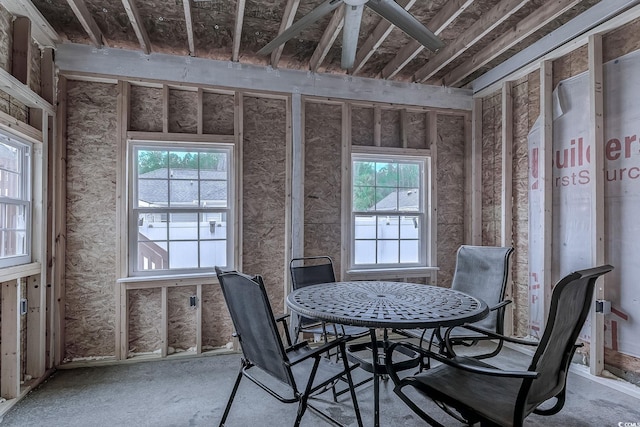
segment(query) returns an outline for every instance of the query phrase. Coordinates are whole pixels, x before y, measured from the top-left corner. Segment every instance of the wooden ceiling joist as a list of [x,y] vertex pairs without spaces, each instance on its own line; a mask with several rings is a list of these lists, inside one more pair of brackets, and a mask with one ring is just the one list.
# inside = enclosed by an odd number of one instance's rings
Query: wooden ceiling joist
[[145,54],[151,54],[151,45],[149,37],[144,25],[137,8],[133,0],[122,0],[123,5],[128,16],[135,33],[139,41],[141,47]]
[[554,20],[582,1],[580,0],[557,0],[542,6],[522,20],[517,25],[494,40],[488,46],[477,53],[469,60],[459,66],[447,74],[443,79],[444,86],[455,86],[459,83],[467,76],[471,74],[523,40],[541,28]]
[[447,45],[441,50],[423,67],[414,74],[414,81],[419,82],[423,82],[434,76],[437,72],[460,56],[503,22],[509,18],[528,3],[531,0],[502,0],[487,13],[482,15],[483,16],[453,42]]
[[41,47],[54,47],[59,40],[58,34],[40,12],[33,4],[30,0],[2,0],[2,4],[13,16],[23,16],[28,18],[32,21],[31,33],[32,31],[32,36]]
[[[382,18],[374,30],[365,41],[357,53],[354,65],[351,74],[357,74],[365,64],[384,41],[395,27],[395,26],[385,19]],[[415,4],[417,0],[408,0],[404,2],[404,9],[408,10]]]
[[66,0],[77,18],[93,43],[97,48],[101,48],[105,44],[103,35],[89,11],[84,0]]
[[[446,28],[472,4],[474,0],[449,0],[429,23],[427,27],[437,35],[441,33]],[[398,53],[381,71],[380,76],[385,79],[391,79],[409,63],[419,53],[425,48],[415,40],[411,40]]]
[[343,27],[344,23],[345,5],[342,5],[334,11],[333,15],[322,36],[310,60],[310,70],[316,72],[321,63],[322,63]]
[[196,56],[194,36],[191,0],[183,0],[184,13],[185,17],[186,31],[188,40],[189,52],[190,56]]
[[244,12],[245,8],[246,0],[237,0],[236,16],[233,43],[232,57],[232,61],[238,62],[239,58],[239,54],[244,16]]
[[[288,0],[285,9],[278,34],[279,35],[288,29],[292,24],[299,6],[300,0]],[[276,68],[277,66],[286,43],[283,43],[273,51],[271,55],[270,63],[272,67]]]

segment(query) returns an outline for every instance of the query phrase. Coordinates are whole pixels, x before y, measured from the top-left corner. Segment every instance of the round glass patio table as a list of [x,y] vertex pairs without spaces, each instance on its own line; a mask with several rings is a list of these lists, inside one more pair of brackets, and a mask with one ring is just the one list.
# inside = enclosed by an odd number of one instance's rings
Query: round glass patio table
[[[429,285],[399,282],[371,281],[350,281],[326,283],[304,287],[293,291],[287,297],[287,304],[292,310],[301,315],[339,324],[366,327],[370,328],[371,343],[367,343],[367,348],[372,354],[372,362],[368,363],[362,359],[355,358],[364,369],[373,373],[374,385],[374,425],[379,426],[379,377],[387,373],[384,363],[378,363],[378,348],[387,349],[387,328],[397,328],[401,329],[446,327],[472,323],[485,318],[489,313],[489,308],[484,301],[461,292]],[[384,341],[377,341],[375,328],[384,328]],[[352,348],[357,351],[364,350],[364,346],[355,344]],[[414,365],[408,363],[404,369],[418,364],[416,359]]]

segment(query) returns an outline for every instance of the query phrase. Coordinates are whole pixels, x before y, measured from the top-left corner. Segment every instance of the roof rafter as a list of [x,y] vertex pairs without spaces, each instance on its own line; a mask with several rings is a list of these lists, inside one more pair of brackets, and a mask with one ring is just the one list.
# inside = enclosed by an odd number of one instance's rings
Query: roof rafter
[[[382,17],[380,21],[374,30],[365,41],[357,53],[353,69],[351,70],[351,74],[357,74],[365,64],[371,57],[389,35],[395,26]],[[418,0],[406,0],[403,6],[405,10],[409,10],[416,2]]]
[[194,36],[193,25],[192,11],[191,0],[183,0],[184,13],[185,17],[186,31],[188,40],[189,52],[190,56],[196,56]]
[[101,48],[105,44],[102,32],[91,15],[84,0],[67,0],[68,3],[75,15],[90,38],[92,42],[97,48]]
[[523,40],[579,3],[582,0],[557,0],[542,6],[519,22],[511,29],[503,34],[467,61],[448,73],[443,79],[443,83],[448,86],[454,86],[461,82],[463,79]]
[[423,67],[418,70],[414,75],[415,82],[423,82],[431,77],[466,51],[503,22],[509,18],[529,2],[531,0],[502,0],[487,13],[482,15],[476,22],[452,43],[448,45],[441,50]]
[[[285,9],[282,19],[278,35],[282,34],[285,31],[292,25],[300,2],[300,0],[288,0]],[[272,67],[276,68],[277,66],[286,43],[283,43],[274,50],[271,55],[270,63]]]
[[239,54],[241,39],[245,8],[246,0],[237,0],[236,16],[235,23],[235,27],[233,40],[232,61],[238,62],[239,58]]
[[[455,0],[448,1],[429,23],[428,26],[437,36],[446,28],[475,1],[473,0]],[[425,48],[415,40],[411,40],[405,47],[401,49],[398,53],[383,69],[380,74],[381,78],[388,79],[392,78],[408,64],[419,53]]]
[[131,24],[138,39],[141,47],[145,54],[149,54],[151,51],[151,44],[146,30],[143,25],[143,23],[137,8],[134,3],[134,0],[122,0],[123,5],[128,16]]
[[310,70],[315,72],[323,61],[331,48],[344,25],[345,6],[344,4],[334,11],[333,15],[322,36],[310,60]]
[[32,36],[40,46],[50,47],[54,47],[59,40],[58,34],[40,12],[33,4],[30,0],[3,0],[2,4],[7,10],[9,12],[15,16],[24,16],[30,19],[32,23]]

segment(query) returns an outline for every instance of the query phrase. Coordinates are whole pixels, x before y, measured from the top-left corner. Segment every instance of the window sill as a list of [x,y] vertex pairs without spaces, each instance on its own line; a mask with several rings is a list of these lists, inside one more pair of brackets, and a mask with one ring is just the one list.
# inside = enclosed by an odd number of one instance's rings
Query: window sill
[[0,268],[0,283],[13,280],[20,278],[36,275],[41,273],[41,262],[35,262],[14,266],[4,267]]
[[120,278],[116,280],[116,284],[124,284],[127,289],[138,289],[162,287],[175,286],[190,286],[202,284],[213,284],[218,283],[216,274],[212,272],[206,273],[198,273],[154,276],[139,276]]
[[439,271],[439,267],[411,267],[407,268],[397,268],[375,269],[351,269],[346,272],[347,276],[352,279],[388,279],[416,277],[432,277]]

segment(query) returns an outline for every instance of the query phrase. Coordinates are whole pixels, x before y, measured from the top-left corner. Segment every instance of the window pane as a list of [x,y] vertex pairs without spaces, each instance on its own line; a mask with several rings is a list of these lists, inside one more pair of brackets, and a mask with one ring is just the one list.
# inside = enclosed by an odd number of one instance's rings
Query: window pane
[[378,239],[399,239],[399,218],[396,216],[387,216],[385,217],[378,217]]
[[139,177],[152,178],[168,178],[168,152],[165,150],[139,149],[136,151],[137,155],[137,172]]
[[401,240],[400,243],[400,263],[419,263],[419,240]]
[[186,179],[193,178],[192,173],[196,172],[195,178],[197,179],[198,162],[199,161],[197,152],[189,150],[171,150],[169,153],[169,164],[170,172],[173,173],[175,178]]
[[227,233],[227,227],[226,214],[222,213],[208,213],[200,215],[200,239],[214,239],[218,240],[222,239],[226,239]]
[[17,147],[8,144],[0,141],[0,168],[9,171],[19,173],[21,169],[21,150]]
[[192,241],[190,242],[170,242],[169,245],[170,250],[169,251],[170,255],[169,266],[170,269],[175,269],[198,268],[198,241]]
[[26,247],[27,249],[26,240],[26,232],[24,231],[6,230],[2,232],[2,238],[1,242],[2,246],[2,256],[5,257],[23,255],[27,254]]
[[405,239],[418,239],[421,234],[420,229],[420,224],[419,217],[415,216],[403,216],[401,219],[400,234],[400,238]]
[[193,240],[198,239],[198,224],[197,220],[198,216],[197,213],[170,213],[169,234],[169,240]]
[[399,262],[399,242],[396,240],[383,240],[378,242],[378,263],[387,264],[394,264]]
[[405,164],[399,164],[399,186],[404,187],[419,188],[420,176],[420,168],[418,164],[403,163]]
[[353,161],[353,186],[375,186],[375,162],[359,161]]
[[354,239],[376,239],[376,216],[355,216],[355,222]]
[[[0,196],[18,199],[22,199],[21,188],[20,175],[16,173],[0,170]],[[0,159],[1,163],[3,159]]]
[[226,240],[218,240],[214,241],[204,241],[200,243],[200,266],[210,268],[215,266],[226,267],[227,253],[227,244]]
[[137,207],[164,207],[168,206],[168,180],[158,179],[139,179],[138,184]]
[[376,186],[381,187],[398,187],[398,165],[395,163],[384,163],[376,162]]
[[199,194],[198,181],[193,179],[189,180],[181,180],[172,179],[170,182],[170,207],[198,206]]
[[3,214],[2,212],[0,227],[3,228],[15,230],[26,230],[26,210],[25,206],[21,205],[5,204],[0,204]]
[[[161,215],[148,214],[144,214],[138,216],[138,222],[139,240],[142,241],[149,240],[156,241],[167,240],[167,225],[166,221],[161,221],[160,219]],[[144,217],[141,225],[140,217]]]
[[160,245],[156,242],[138,242],[138,270],[142,271],[149,270],[168,269],[168,256],[166,248],[166,242],[162,245]]
[[226,179],[228,168],[228,154],[225,152],[202,152],[200,155],[200,175],[201,179]]
[[375,187],[357,186],[353,188],[353,211],[366,211],[375,210]]
[[355,249],[354,264],[375,264],[376,260],[376,240],[356,240],[355,243]]
[[226,208],[228,205],[227,199],[228,201],[227,181],[201,181],[200,198],[200,206],[205,207],[215,207]]
[[394,211],[398,209],[398,195],[396,190],[392,188],[376,188],[376,199],[375,210],[379,211],[382,210],[394,210]]

